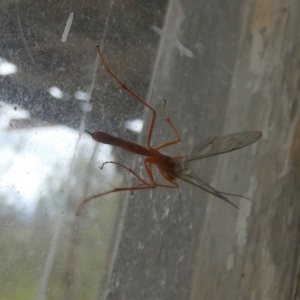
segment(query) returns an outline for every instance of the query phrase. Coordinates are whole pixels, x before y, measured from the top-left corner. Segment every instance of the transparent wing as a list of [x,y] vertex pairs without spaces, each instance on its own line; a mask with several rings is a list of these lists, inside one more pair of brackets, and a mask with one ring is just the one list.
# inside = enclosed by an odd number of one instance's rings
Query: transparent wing
[[[193,172],[191,168],[186,165],[185,166],[185,170],[176,174],[176,177],[193,185],[198,187],[215,196],[221,199],[235,207],[239,208],[229,200],[220,192],[216,190],[208,184],[199,178],[197,174]],[[225,194],[235,196],[240,196],[235,194],[223,193]]]
[[231,134],[225,136],[208,138],[195,147],[187,157],[186,157],[188,161],[191,161],[212,156],[217,155],[223,153],[230,152],[242,148],[251,144],[258,140],[261,136],[261,132],[255,131],[251,131],[247,132],[243,132]]

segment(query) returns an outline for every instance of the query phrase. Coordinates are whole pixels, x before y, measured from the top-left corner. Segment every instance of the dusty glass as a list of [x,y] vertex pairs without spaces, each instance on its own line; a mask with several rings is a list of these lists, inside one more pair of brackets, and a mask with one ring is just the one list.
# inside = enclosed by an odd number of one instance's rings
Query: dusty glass
[[[300,1],[170,0],[30,1],[2,1],[0,5],[0,90],[0,250],[0,299],[171,299],[209,300],[256,299],[296,299],[297,292],[299,241],[299,138],[299,48],[298,37]],[[144,99],[158,112],[152,140],[155,146],[175,138],[162,109],[165,102],[167,111],[181,138],[181,142],[161,152],[170,155],[187,155],[198,143],[211,136],[220,136],[241,131],[262,131],[264,137],[254,145],[230,154],[194,163],[193,167],[199,176],[218,190],[250,197],[253,202],[240,198],[231,198],[237,209],[195,187],[179,181],[179,189],[158,188],[153,190],[116,193],[90,201],[79,217],[75,214],[78,204],[87,197],[116,187],[140,184],[129,172],[115,165],[101,165],[107,161],[116,161],[130,167],[148,181],[141,157],[112,146],[96,143],[87,132],[102,131],[145,146],[148,135],[151,112],[123,89],[104,69],[96,49],[98,43],[109,67],[132,91]],[[154,167],[154,179],[164,182]]]

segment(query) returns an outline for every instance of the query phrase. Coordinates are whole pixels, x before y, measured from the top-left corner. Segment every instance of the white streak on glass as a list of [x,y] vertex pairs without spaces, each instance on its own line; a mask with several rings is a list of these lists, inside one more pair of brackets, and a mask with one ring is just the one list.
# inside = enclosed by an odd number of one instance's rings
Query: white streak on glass
[[73,20],[74,14],[75,13],[71,12],[67,21],[62,37],[62,42],[66,42]]
[[180,43],[175,33],[171,33],[164,31],[160,29],[155,26],[152,27],[153,30],[167,41],[170,43],[180,51],[181,56],[183,55],[189,57],[189,58],[193,58],[194,56],[192,52],[190,50]]

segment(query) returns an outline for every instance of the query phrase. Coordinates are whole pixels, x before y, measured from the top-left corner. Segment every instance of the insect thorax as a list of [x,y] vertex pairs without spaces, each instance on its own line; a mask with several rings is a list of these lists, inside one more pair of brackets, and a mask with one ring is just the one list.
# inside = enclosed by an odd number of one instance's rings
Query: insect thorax
[[183,173],[187,170],[189,169],[189,165],[187,159],[184,157],[172,157],[170,161],[173,167],[173,173],[176,174]]

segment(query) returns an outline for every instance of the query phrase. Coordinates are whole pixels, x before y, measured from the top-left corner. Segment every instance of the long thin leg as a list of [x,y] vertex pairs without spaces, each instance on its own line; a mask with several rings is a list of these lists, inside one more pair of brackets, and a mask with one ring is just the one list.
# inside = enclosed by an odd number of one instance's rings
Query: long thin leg
[[166,185],[155,182],[152,171],[152,163],[148,161],[148,159],[147,157],[144,161],[144,163],[146,170],[148,176],[150,180],[150,183],[149,183],[139,176],[135,171],[128,167],[120,163],[112,161],[103,163],[101,167],[101,169],[107,164],[114,164],[119,166],[127,170],[142,182],[142,184],[137,186],[138,187],[140,187],[144,185],[150,187],[150,186],[153,188],[158,187],[177,188],[178,186],[178,184],[173,182],[168,179],[163,175],[166,180],[172,184],[173,185]]
[[110,162],[106,162],[102,164],[101,169],[103,169],[103,167],[107,164],[114,164],[119,166],[125,169],[135,176],[137,178],[146,185],[150,185],[150,183],[148,183],[138,175],[135,171],[128,167],[120,163],[112,161],[108,161]]
[[149,131],[147,139],[147,145],[149,149],[153,149],[153,147],[151,145],[152,136],[155,123],[156,119],[156,111],[145,101],[135,93],[126,86],[110,69],[106,63],[100,49],[100,45],[96,45],[101,60],[106,70],[115,80],[121,87],[139,101],[149,109],[152,111],[152,117],[149,129]]
[[119,166],[127,170],[131,173],[143,183],[139,185],[136,187],[140,187],[144,185],[147,186],[152,186],[153,188],[158,187],[177,188],[180,186],[175,182],[173,182],[166,178],[164,174],[162,173],[161,173],[164,178],[173,185],[165,185],[155,182],[152,171],[152,163],[147,161],[147,157],[144,161],[145,166],[147,174],[151,182],[149,183],[147,182],[142,178],[134,171],[130,168],[120,163],[112,161],[103,163],[101,167],[101,170],[107,164],[114,164]]
[[114,189],[104,192],[94,195],[85,199],[81,202],[79,204],[77,207],[76,214],[78,216],[80,215],[83,208],[87,203],[96,198],[101,197],[107,195],[111,193],[125,191],[132,191],[137,190],[150,189],[155,188],[155,185],[148,183],[144,180],[134,171],[128,167],[120,163],[111,161],[110,162],[106,162],[100,167],[103,168],[105,164],[114,164],[119,166],[127,170],[128,171],[142,182],[142,184],[135,187],[114,188]]
[[174,188],[178,187],[178,184],[177,186],[172,182],[168,180],[172,185],[172,186],[165,185],[157,183],[154,181],[153,176],[151,170],[147,164],[146,159],[144,160],[145,164],[147,173],[151,181],[151,183],[146,182],[145,180],[140,177],[137,173],[130,168],[120,163],[111,161],[109,162],[105,162],[102,166],[102,168],[105,164],[112,163],[110,164],[115,164],[127,170],[128,171],[142,182],[142,184],[133,187],[115,188],[111,190],[94,195],[85,199],[81,202],[79,204],[77,207],[76,214],[78,217],[81,213],[83,208],[87,203],[96,198],[104,196],[112,193],[126,191],[144,190],[149,189],[153,189],[157,187]]
[[100,193],[87,198],[80,203],[77,208],[76,213],[77,216],[80,216],[81,213],[83,208],[87,203],[96,198],[104,196],[112,193],[126,191],[144,190],[147,189],[152,189],[155,187],[149,186],[138,186],[134,187],[131,187],[117,188],[110,190],[106,192]]
[[154,149],[151,145],[152,136],[156,119],[156,111],[145,101],[125,85],[110,69],[105,61],[103,56],[99,45],[96,45],[102,63],[107,71],[115,80],[121,87],[135,98],[152,111],[152,117],[149,129],[147,140],[147,145],[149,149],[153,149],[158,150],[178,143],[181,141],[180,136],[178,132],[173,124],[170,119],[166,111],[166,100],[164,100],[164,113],[167,118],[166,120],[176,134],[177,138],[176,140],[163,144],[155,148]]
[[152,167],[153,163],[149,161],[149,158],[146,158],[144,161],[144,162],[146,169],[148,175],[151,181],[151,183],[155,185],[155,187],[159,187],[174,188],[178,188],[179,185],[177,183],[170,180],[161,172],[160,172],[166,180],[167,181],[171,183],[171,185],[167,185],[158,183],[154,181],[152,170]]
[[171,120],[166,110],[166,100],[164,100],[164,106],[163,106],[165,117],[166,115],[166,120],[170,126],[173,130],[177,138],[175,140],[162,144],[161,145],[154,148],[156,150],[162,149],[168,147],[172,145],[174,145],[180,142],[181,140],[180,136],[177,130]]
[[[171,185],[162,184],[155,182],[154,178],[153,177],[152,167],[153,163],[146,160],[145,158],[144,163],[146,170],[148,176],[151,182],[150,185],[153,185],[155,189],[157,187],[174,188],[178,188],[179,186],[177,183],[170,180],[162,173],[161,174],[165,179],[167,181],[171,183]],[[140,184],[142,185],[138,185],[138,186],[142,186],[146,184]]]

